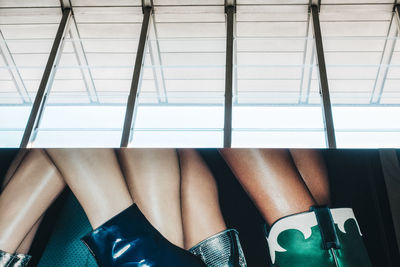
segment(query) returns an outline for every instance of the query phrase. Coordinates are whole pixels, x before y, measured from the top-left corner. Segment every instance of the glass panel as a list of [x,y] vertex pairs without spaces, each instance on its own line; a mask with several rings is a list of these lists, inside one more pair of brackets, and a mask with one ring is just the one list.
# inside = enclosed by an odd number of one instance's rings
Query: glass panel
[[[310,32],[310,24],[306,5],[302,5],[290,7],[284,6],[264,6],[252,7],[238,7],[237,38],[236,42],[237,50],[237,66],[235,71],[237,82],[234,92],[232,147],[325,147],[322,116],[318,86],[318,78],[315,61],[314,50],[314,40],[307,37]],[[265,12],[272,15],[265,17]]]
[[[0,147],[19,147],[30,112],[46,63],[61,17],[61,13],[60,2],[49,0],[47,1],[38,1],[34,3],[31,1],[18,1],[18,6],[26,6],[26,8],[13,8],[17,5],[15,1],[1,1],[0,6],[0,39],[1,44],[0,69]],[[38,8],[31,8],[37,5]],[[49,8],[39,8],[45,6]]]
[[[321,25],[324,41],[326,59],[334,123],[338,147],[399,147],[400,122],[398,118],[398,96],[399,91],[396,87],[397,81],[397,66],[398,62],[397,55],[398,47],[393,50],[392,64],[387,68],[388,62],[384,62],[384,54],[391,51],[383,52],[388,42],[396,41],[396,36],[389,36],[392,14],[392,5],[364,5],[360,6],[336,5],[321,9]],[[392,21],[392,26],[396,27],[396,21]],[[355,8],[358,12],[352,12]]]
[[72,28],[65,41],[65,45],[72,48],[63,50],[61,57],[42,118],[37,136],[33,146],[38,147],[51,147],[58,146],[81,147],[95,146],[102,147],[118,147],[120,143],[125,114],[126,104],[130,88],[143,15],[140,7],[111,9],[106,7],[100,8],[82,8],[75,9],[75,16],[77,27],[75,33]]

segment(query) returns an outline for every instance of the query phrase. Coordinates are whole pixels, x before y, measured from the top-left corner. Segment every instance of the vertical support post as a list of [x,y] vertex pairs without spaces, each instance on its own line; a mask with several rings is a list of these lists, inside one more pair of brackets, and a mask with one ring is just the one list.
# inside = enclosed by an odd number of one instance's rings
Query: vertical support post
[[229,1],[225,0],[225,11],[227,20],[226,27],[226,34],[227,32],[226,41],[226,59],[225,82],[225,90],[224,113],[224,148],[230,148],[232,140],[232,118],[233,78],[234,39],[234,16],[236,12],[236,8],[235,1]]
[[131,132],[133,124],[133,119],[137,111],[137,105],[138,91],[140,84],[142,72],[142,68],[144,63],[145,53],[149,29],[149,24],[153,8],[152,6],[144,5],[143,10],[144,15],[142,25],[136,57],[132,81],[126,109],[125,117],[122,135],[120,147],[127,147],[130,140]]
[[20,146],[22,148],[26,148],[31,141],[32,137],[36,135],[39,125],[42,114],[46,101],[48,94],[53,82],[57,66],[59,62],[64,42],[63,42],[67,32],[68,32],[70,20],[72,12],[70,8],[64,9],[62,18],[58,28],[54,42],[40,83],[32,108],[23,136]]
[[324,123],[326,138],[327,148],[336,148],[336,144],[334,128],[333,120],[331,103],[330,99],[328,81],[323,47],[321,31],[319,17],[319,7],[313,4],[311,7],[311,11],[313,26],[316,49],[317,58],[317,62],[319,73],[320,92],[322,103],[322,108]]

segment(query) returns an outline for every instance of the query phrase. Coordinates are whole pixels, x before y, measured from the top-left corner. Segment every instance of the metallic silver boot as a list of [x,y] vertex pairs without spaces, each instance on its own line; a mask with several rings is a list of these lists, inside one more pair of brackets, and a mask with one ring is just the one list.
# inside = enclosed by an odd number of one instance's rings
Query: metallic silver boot
[[205,262],[208,267],[245,267],[247,266],[246,262],[240,243],[238,236],[238,232],[233,229],[228,229],[206,239],[190,249],[189,251],[199,257]]
[[0,267],[26,267],[31,257],[30,255],[22,254],[13,254],[5,252],[0,250]]
[[12,262],[14,259],[14,254],[8,253],[1,250],[0,251],[0,267],[7,267],[11,266]]
[[14,257],[11,263],[10,267],[23,267],[27,266],[29,261],[31,258],[31,256],[26,254],[14,254]]

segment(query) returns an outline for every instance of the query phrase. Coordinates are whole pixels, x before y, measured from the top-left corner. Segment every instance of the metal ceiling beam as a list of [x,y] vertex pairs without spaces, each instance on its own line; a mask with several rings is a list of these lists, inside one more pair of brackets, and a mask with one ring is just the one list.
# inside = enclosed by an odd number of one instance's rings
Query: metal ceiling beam
[[[72,43],[77,60],[80,67],[81,72],[83,81],[91,103],[98,103],[99,101],[97,93],[91,72],[88,66],[89,66],[85,51],[84,50],[75,18],[72,10],[72,14],[69,32]],[[70,0],[60,0],[62,9],[68,8],[72,9],[72,4],[71,4]]]
[[236,1],[232,0],[225,0],[226,26],[226,50],[225,89],[224,114],[224,148],[230,148],[232,141],[232,111],[233,89],[233,71],[234,49],[234,24],[236,9]]
[[0,32],[0,47],[1,53],[9,72],[15,86],[23,101],[23,103],[31,103],[32,101],[27,90],[22,78],[15,63],[10,50],[9,49],[4,37],[1,31]]
[[322,103],[322,108],[324,123],[327,147],[330,148],[336,148],[336,143],[332,111],[331,103],[330,99],[328,82],[326,66],[324,55],[323,44],[320,25],[319,16],[319,5],[312,4],[310,8],[311,13],[312,17],[314,36],[316,49],[318,70],[319,70],[319,78],[320,92]]
[[70,35],[76,58],[80,67],[82,78],[84,82],[89,98],[92,103],[96,103],[99,102],[98,94],[97,93],[91,72],[89,66],[87,58],[81,41],[80,36],[74,16],[73,15],[71,19],[70,30]]
[[397,36],[399,31],[399,5],[395,5],[390,24],[385,42],[384,48],[381,59],[380,64],[374,85],[370,100],[370,104],[375,104],[380,103],[381,98],[385,85],[386,80],[389,70],[394,50],[396,43]]
[[311,84],[312,79],[313,67],[315,51],[315,47],[313,37],[313,27],[312,22],[311,13],[308,14],[307,37],[305,43],[302,74],[300,86],[300,90],[299,103],[308,103]]
[[162,62],[158,38],[156,24],[155,25],[154,11],[151,16],[152,18],[150,22],[149,37],[148,44],[150,57],[152,66],[156,89],[158,95],[158,99],[160,103],[164,103],[168,102],[164,75],[162,66]]
[[21,148],[25,148],[35,139],[46,100],[50,89],[54,80],[54,77],[61,55],[65,37],[69,29],[69,26],[72,13],[70,8],[65,8],[63,12],[62,18],[57,31],[48,59],[40,84],[38,89],[24,133],[20,146]]
[[120,147],[127,147],[130,141],[132,134],[133,122],[136,115],[139,90],[141,83],[142,70],[145,58],[146,49],[148,36],[149,32],[149,26],[153,7],[146,5],[147,1],[143,1],[143,13],[144,13],[140,36],[136,56],[131,86],[127,104],[123,129]]

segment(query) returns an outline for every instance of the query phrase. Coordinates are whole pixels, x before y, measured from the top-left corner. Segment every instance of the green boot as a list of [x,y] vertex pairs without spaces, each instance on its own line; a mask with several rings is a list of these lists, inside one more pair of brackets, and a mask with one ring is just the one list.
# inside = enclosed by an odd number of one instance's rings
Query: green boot
[[324,207],[311,207],[310,211],[284,217],[275,222],[272,226],[267,236],[271,259],[274,267],[294,267],[298,266],[317,267],[323,266],[332,267],[368,267],[372,266],[367,253],[358,224],[353,212],[351,208],[345,208],[331,209]]

